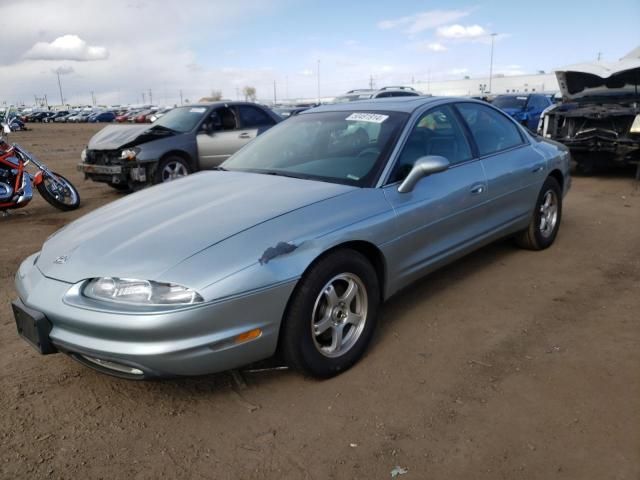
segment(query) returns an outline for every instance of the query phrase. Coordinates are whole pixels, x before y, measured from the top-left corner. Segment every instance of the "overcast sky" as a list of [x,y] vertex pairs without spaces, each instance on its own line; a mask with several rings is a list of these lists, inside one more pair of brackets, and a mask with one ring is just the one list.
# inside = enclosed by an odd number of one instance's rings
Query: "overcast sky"
[[323,96],[336,95],[349,89],[367,87],[372,75],[376,86],[420,81],[488,75],[490,52],[489,33],[497,32],[493,72],[508,74],[531,73],[577,62],[595,60],[599,53],[605,60],[615,60],[640,44],[640,2],[636,0],[617,0],[613,3],[546,0],[527,2],[499,1],[470,2],[397,0],[393,2],[362,2],[294,0],[0,0],[0,16],[3,20],[0,54],[0,101],[32,103],[34,95],[47,95],[50,103],[60,103],[56,72],[60,72],[65,102],[90,104],[92,90],[100,104],[139,103],[151,88],[154,103],[169,104],[179,103],[179,92],[192,101],[220,89],[225,97],[235,99],[239,89],[246,85],[257,87],[258,98],[271,99],[275,80],[278,97],[315,97],[317,93],[317,67],[320,59],[320,91]]

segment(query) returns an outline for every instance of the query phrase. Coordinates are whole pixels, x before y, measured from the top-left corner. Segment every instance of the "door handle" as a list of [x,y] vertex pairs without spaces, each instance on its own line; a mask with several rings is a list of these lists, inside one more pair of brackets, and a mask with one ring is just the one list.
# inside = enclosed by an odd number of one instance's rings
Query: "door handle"
[[239,136],[239,138],[243,139],[247,139],[251,138],[251,136],[250,134],[245,132],[246,133],[241,133]]
[[478,195],[476,194],[481,194],[485,191],[485,187],[483,184],[479,184],[472,187],[471,191],[470,189],[471,194]]
[[544,165],[541,165],[537,166],[530,171],[533,173],[537,173],[543,170],[544,169]]

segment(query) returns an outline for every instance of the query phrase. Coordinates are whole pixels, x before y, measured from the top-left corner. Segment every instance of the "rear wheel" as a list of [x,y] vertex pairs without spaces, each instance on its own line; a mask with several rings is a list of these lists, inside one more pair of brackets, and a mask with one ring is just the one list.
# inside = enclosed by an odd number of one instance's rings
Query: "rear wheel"
[[559,229],[562,213],[562,190],[557,180],[552,177],[548,177],[545,181],[538,197],[530,223],[527,229],[519,233],[516,237],[516,241],[519,246],[532,250],[540,250],[545,249],[552,245],[557,235]]
[[314,377],[327,378],[345,371],[358,361],[365,351],[375,330],[377,313],[380,303],[380,288],[376,272],[368,260],[358,252],[351,250],[340,250],[329,254],[310,269],[301,280],[292,297],[285,316],[281,333],[280,346],[283,357],[291,367]]
[[53,178],[47,175],[43,175],[43,179],[36,187],[41,195],[48,203],[62,211],[68,211],[77,209],[80,205],[80,197],[78,192],[71,182],[61,175],[53,172]]
[[159,163],[155,173],[154,184],[164,183],[187,176],[192,172],[188,162],[183,158],[175,155],[171,155],[162,159]]

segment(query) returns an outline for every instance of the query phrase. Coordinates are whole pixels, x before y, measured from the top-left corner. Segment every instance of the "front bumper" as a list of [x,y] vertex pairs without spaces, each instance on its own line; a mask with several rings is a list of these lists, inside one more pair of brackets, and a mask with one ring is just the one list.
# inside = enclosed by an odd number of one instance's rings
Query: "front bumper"
[[[294,281],[230,298],[172,311],[126,313],[77,307],[64,303],[63,297],[72,285],[45,277],[33,263],[34,257],[29,257],[22,265],[16,277],[16,287],[22,304],[33,311],[42,313],[51,324],[49,339],[54,348],[68,354],[86,365],[106,373],[127,378],[145,378],[208,374],[239,367],[272,356],[276,350],[281,319],[289,297],[295,285]],[[258,328],[263,332],[258,338],[242,343],[235,343],[239,334]],[[104,366],[110,362],[140,370],[140,375],[129,375]]]
[[147,169],[148,164],[142,164],[135,162],[130,162],[126,164],[116,165],[107,165],[91,164],[82,162],[77,165],[77,170],[85,175],[85,179],[90,179],[94,181],[115,184],[127,184],[131,181],[136,182],[146,183],[149,176]]

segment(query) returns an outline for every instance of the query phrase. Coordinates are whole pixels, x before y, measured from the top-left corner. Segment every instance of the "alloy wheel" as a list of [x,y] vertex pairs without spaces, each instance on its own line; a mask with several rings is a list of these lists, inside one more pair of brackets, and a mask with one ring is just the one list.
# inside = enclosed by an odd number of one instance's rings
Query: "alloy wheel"
[[182,163],[178,161],[169,161],[164,167],[162,171],[162,182],[165,182],[177,179],[188,175],[188,171],[186,167]]
[[546,238],[550,237],[553,233],[557,224],[558,214],[558,200],[556,194],[553,190],[548,190],[545,194],[539,210],[540,214],[540,220],[539,229],[542,236]]
[[357,275],[350,273],[342,273],[332,278],[322,289],[318,295],[312,312],[311,327],[314,344],[319,352],[323,355],[331,358],[340,357],[350,350],[357,342],[363,332],[367,319],[368,299],[366,289],[363,282]]

